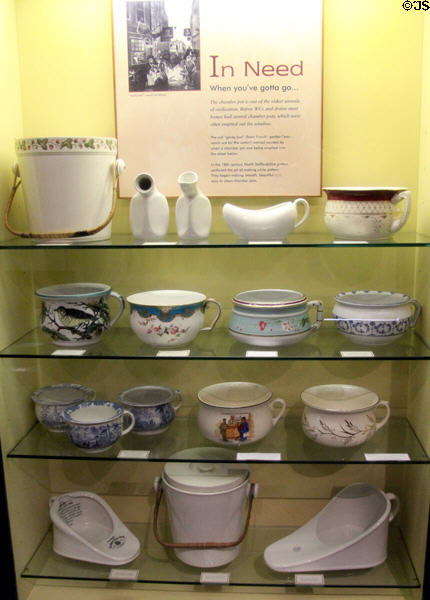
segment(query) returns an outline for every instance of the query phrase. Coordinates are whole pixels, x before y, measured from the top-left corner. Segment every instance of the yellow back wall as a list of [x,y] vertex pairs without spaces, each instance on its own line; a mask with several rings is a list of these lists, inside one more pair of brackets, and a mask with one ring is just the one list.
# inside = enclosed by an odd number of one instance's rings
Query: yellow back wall
[[[403,185],[412,188],[416,205],[421,89],[421,61],[424,15],[415,11],[407,12],[391,0],[324,0],[324,62],[323,185]],[[114,89],[112,55],[111,0],[19,0],[16,5],[22,92],[23,131],[25,136],[98,135],[115,135]],[[310,230],[322,230],[323,201],[313,198],[311,216],[304,228]],[[115,231],[128,231],[128,201],[123,201],[114,223]],[[227,231],[219,210],[223,200],[214,200],[214,230]],[[411,231],[415,229],[416,212],[414,207],[407,226]],[[246,200],[247,204],[258,205],[261,201]]]

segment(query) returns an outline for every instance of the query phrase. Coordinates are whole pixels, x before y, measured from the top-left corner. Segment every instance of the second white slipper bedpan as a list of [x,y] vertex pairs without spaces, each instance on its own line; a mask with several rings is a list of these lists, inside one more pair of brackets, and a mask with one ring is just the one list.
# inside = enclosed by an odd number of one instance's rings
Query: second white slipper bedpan
[[56,553],[69,558],[107,565],[123,565],[135,559],[140,551],[140,542],[121,521],[106,502],[99,496],[90,492],[77,491],[50,498],[50,516],[53,523],[53,548]]
[[286,572],[299,572],[362,569],[373,567],[385,561],[387,554],[387,546],[388,526],[399,510],[399,500],[394,494],[385,492],[369,484],[357,483],[346,487],[330,500],[328,504],[313,518],[294,532],[267,547],[264,553],[264,559],[267,565],[275,571]]

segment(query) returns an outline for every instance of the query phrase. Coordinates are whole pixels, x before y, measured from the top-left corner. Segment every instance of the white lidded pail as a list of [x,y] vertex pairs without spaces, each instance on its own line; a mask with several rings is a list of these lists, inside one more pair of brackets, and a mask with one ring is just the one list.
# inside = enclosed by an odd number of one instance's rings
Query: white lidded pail
[[[124,168],[124,162],[117,159],[117,140],[111,137],[79,137],[22,138],[15,141],[18,164],[14,167],[15,181],[6,211],[5,220],[6,227],[14,234],[23,237],[55,241],[69,238],[75,241],[88,241],[108,239],[111,234],[111,222],[115,209],[116,178]],[[21,181],[30,231],[22,232],[13,229],[8,222],[11,204]]]
[[[240,544],[247,532],[253,499],[256,495],[257,485],[249,483],[249,472],[245,465],[235,463],[235,454],[228,450],[208,447],[187,449],[172,455],[171,459],[191,461],[193,462],[170,462],[165,465],[161,478],[156,479],[157,500],[154,515],[154,532],[158,541],[166,547],[174,549],[176,555],[183,562],[194,567],[209,568],[224,565],[236,558],[240,550]],[[158,509],[163,491],[166,495],[170,528],[173,542],[167,543],[161,540],[158,533],[157,520]],[[197,462],[206,460],[217,461],[229,460],[234,462]],[[248,499],[248,512],[245,509]]]

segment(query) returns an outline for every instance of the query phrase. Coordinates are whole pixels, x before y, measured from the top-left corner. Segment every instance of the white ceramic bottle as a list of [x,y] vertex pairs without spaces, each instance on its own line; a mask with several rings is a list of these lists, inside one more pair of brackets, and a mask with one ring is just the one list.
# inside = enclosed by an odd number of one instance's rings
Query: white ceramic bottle
[[140,173],[135,178],[134,185],[137,192],[131,199],[129,215],[130,221],[130,226],[134,237],[140,239],[148,241],[160,239],[166,235],[169,221],[169,206],[166,198],[155,186],[154,180],[150,174],[146,173]]
[[183,173],[179,176],[178,181],[183,193],[177,200],[175,213],[176,221],[176,226],[179,238],[186,240],[191,240],[206,239],[210,232],[212,217],[212,211],[210,201],[198,188],[198,175],[194,172],[188,171]]

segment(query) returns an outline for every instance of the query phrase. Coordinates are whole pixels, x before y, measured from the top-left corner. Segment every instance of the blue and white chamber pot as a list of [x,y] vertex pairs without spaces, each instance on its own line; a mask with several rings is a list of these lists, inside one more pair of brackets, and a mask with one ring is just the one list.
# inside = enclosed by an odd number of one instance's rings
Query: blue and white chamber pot
[[385,345],[398,340],[402,335],[415,326],[422,310],[421,304],[416,300],[403,293],[387,291],[357,290],[338,293],[335,297],[335,304],[333,308],[333,314],[338,330],[353,343],[364,345]]
[[[119,402],[127,408],[135,416],[135,423],[132,432],[139,435],[155,435],[166,431],[171,422],[174,420],[176,413],[182,404],[183,400],[180,390],[174,390],[168,387],[152,385],[138,386],[122,391],[118,397]],[[176,405],[172,403],[177,399]]]
[[[118,403],[94,400],[80,403],[68,408],[64,412],[64,417],[68,426],[67,433],[72,443],[83,451],[90,453],[97,453],[105,451],[112,447],[119,438],[130,432],[134,425],[135,419],[133,414]],[[126,426],[124,422],[127,417],[129,422]]]
[[68,427],[67,423],[64,418],[64,410],[82,402],[95,399],[96,394],[95,390],[79,384],[63,383],[43,387],[33,392],[31,396],[35,406],[35,414],[40,423],[52,432],[65,432]]

